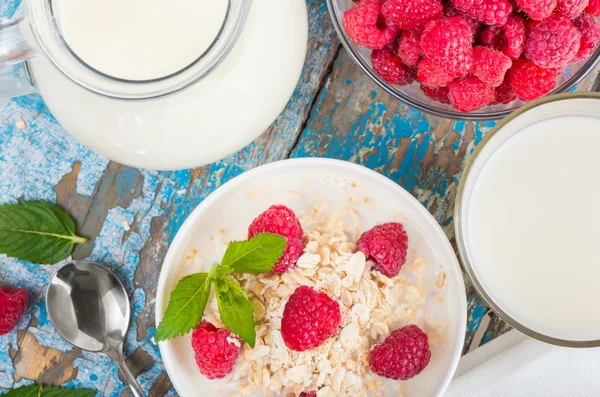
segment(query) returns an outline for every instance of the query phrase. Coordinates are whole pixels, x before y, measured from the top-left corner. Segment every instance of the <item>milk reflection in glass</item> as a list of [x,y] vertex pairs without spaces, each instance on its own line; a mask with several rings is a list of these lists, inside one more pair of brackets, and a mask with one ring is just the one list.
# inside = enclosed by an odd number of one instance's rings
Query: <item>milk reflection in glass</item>
[[91,67],[107,75],[128,80],[147,80],[161,78],[177,72],[191,64],[204,53],[213,42],[223,23],[227,10],[227,1],[221,0],[53,0],[53,7],[61,32],[66,42],[76,55]]
[[552,337],[574,340],[587,340],[600,339],[600,120],[586,117],[562,117],[539,122],[512,136],[490,157],[478,176],[471,195],[467,217],[466,241],[477,277],[491,297],[508,315],[529,328]]

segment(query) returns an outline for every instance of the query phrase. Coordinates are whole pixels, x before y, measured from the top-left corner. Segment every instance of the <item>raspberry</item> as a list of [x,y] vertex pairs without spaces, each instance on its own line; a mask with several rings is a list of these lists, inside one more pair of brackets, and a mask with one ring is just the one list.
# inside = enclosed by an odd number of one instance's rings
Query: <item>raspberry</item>
[[350,38],[358,44],[373,49],[380,49],[392,43],[395,39],[399,32],[399,28],[393,25],[388,25],[381,13],[382,6],[385,0],[362,0],[344,13],[342,20],[343,27]]
[[518,97],[514,91],[507,75],[502,83],[502,84],[495,88],[495,98],[493,102],[495,104],[507,104],[515,100]]
[[558,5],[557,3],[556,11],[564,15],[570,19],[575,19],[581,15],[588,4],[588,0],[558,0]]
[[450,75],[443,69],[434,64],[431,60],[427,59],[422,59],[418,66],[417,74],[418,80],[424,84],[429,86],[433,88],[438,87],[443,87],[447,85],[454,80],[454,77]]
[[339,304],[323,292],[318,292],[307,286],[299,286],[290,297],[284,308],[281,324],[281,334],[285,344],[289,348],[296,351],[303,351],[315,348],[322,344],[326,340],[335,334],[341,322],[341,314]]
[[401,59],[396,53],[394,44],[393,44],[381,50],[373,50],[371,54],[371,59],[373,70],[385,81],[391,84],[401,86],[411,84],[414,80],[414,71],[404,64]]
[[430,360],[431,356],[427,335],[416,325],[409,325],[394,331],[380,344],[373,347],[369,355],[369,365],[372,372],[380,376],[396,380],[408,380],[421,373],[428,364]]
[[457,8],[465,13],[466,15],[476,19],[488,25],[498,25],[500,26],[505,24],[509,16],[513,10],[511,3],[507,0],[474,0],[471,6],[469,8],[457,6]]
[[573,21],[575,26],[581,34],[581,42],[579,50],[575,57],[573,58],[572,62],[578,62],[587,59],[595,50],[600,40],[600,29],[596,19],[589,14],[585,13]]
[[565,16],[558,14],[553,14],[552,16],[534,26],[530,31],[527,39],[525,43],[525,56],[531,61],[543,67],[550,68],[555,68],[564,66],[574,58],[578,51],[581,43],[581,35],[571,21]]
[[486,47],[476,46],[473,51],[474,59],[473,67],[471,73],[485,83],[493,87],[499,86],[502,82],[507,71],[512,65],[512,61],[505,55],[501,52]]
[[551,91],[555,86],[558,73],[556,69],[551,69],[543,68],[527,60],[515,60],[512,67],[508,73],[508,77],[513,90],[518,97],[524,101],[530,101],[541,97]]
[[317,397],[317,393],[315,391],[311,391],[309,392],[304,392],[300,393],[299,397]]
[[486,26],[482,31],[479,38],[479,42],[484,46],[497,50],[501,49],[504,41],[503,32],[501,27],[495,26]]
[[406,261],[408,245],[408,236],[404,228],[400,223],[391,222],[378,225],[363,233],[357,241],[357,250],[363,252],[368,260],[375,262],[373,269],[381,272],[388,277],[393,277],[397,275]]
[[482,24],[482,22],[476,19],[472,18],[468,16],[463,12],[458,9],[451,3],[447,3],[444,8],[445,15],[449,17],[454,16],[460,16],[468,23],[471,28],[472,33],[474,39],[476,36],[478,31]]
[[248,240],[259,233],[266,232],[281,235],[287,239],[287,244],[283,254],[276,264],[272,271],[278,273],[282,273],[295,266],[304,249],[303,232],[301,224],[293,211],[285,206],[281,205],[273,205],[254,220],[249,227],[248,232]]
[[421,56],[421,50],[420,43],[421,37],[420,33],[405,30],[403,31],[398,44],[398,55],[402,60],[404,64],[410,67],[416,67]]
[[449,86],[449,92],[448,96],[451,104],[454,108],[462,112],[468,112],[476,110],[491,103],[494,99],[495,95],[494,88],[473,76],[468,76],[462,79],[453,81]]
[[600,16],[600,0],[589,0],[588,4],[584,11],[585,12],[593,16]]
[[201,373],[209,379],[222,379],[232,371],[240,352],[241,343],[238,337],[234,335],[227,329],[215,327],[212,323],[206,321],[202,321],[192,334],[192,345],[195,355],[195,359]]
[[532,19],[537,20],[544,20],[550,16],[557,5],[557,0],[516,0],[517,5]]
[[16,325],[21,316],[25,313],[28,303],[28,291],[22,288],[17,289],[6,287],[0,287],[0,336],[9,333]]
[[446,17],[431,21],[426,25],[421,37],[421,46],[424,56],[443,69],[453,77],[461,77],[467,74],[471,69],[473,60],[472,51],[472,40],[471,29],[468,23],[460,16]]
[[428,85],[421,84],[421,89],[426,96],[432,99],[441,103],[449,104],[448,93],[448,87],[441,87],[435,88],[427,86]]
[[504,41],[502,47],[502,52],[511,59],[518,59],[521,55],[523,51],[526,33],[525,21],[523,17],[517,14],[509,15],[507,22],[503,27],[503,35]]
[[395,25],[404,30],[417,30],[422,28],[431,19],[439,17],[443,15],[443,6],[441,0],[387,0],[383,5],[381,10],[382,14],[391,24]]

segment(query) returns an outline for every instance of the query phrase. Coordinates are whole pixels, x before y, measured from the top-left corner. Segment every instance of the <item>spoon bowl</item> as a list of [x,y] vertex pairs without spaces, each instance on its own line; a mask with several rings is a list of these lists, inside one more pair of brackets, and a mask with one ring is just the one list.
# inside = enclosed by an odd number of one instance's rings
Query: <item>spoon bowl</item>
[[47,312],[53,325],[60,335],[71,344],[84,350],[104,354],[115,361],[124,378],[125,383],[129,386],[136,397],[144,396],[140,386],[126,365],[122,349],[126,333],[129,326],[130,312],[129,298],[122,284],[115,275],[100,265],[90,262],[75,262],[62,267],[51,279],[46,295]]

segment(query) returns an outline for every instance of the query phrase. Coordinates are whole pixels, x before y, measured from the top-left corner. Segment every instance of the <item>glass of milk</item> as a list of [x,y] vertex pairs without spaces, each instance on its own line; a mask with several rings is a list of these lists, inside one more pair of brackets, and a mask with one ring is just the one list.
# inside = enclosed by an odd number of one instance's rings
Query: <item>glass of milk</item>
[[600,95],[595,93],[575,93],[548,97],[524,107],[501,122],[491,131],[473,154],[466,168],[459,188],[455,214],[457,242],[464,266],[481,298],[508,324],[533,337],[552,344],[574,347],[600,346]]
[[115,161],[142,168],[163,169],[191,168],[217,160],[244,147],[269,127],[286,105],[300,77],[306,52],[308,27],[306,0],[24,0],[24,18],[18,17],[0,24],[0,98],[37,91],[64,128],[90,148]]

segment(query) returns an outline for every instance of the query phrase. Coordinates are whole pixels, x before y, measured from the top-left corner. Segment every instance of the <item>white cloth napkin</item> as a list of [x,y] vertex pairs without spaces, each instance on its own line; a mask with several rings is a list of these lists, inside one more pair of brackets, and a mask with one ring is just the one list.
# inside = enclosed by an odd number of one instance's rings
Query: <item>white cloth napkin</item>
[[558,347],[543,343],[527,337],[517,331],[511,331],[467,355],[462,358],[456,375],[444,397],[600,397],[600,348],[576,349]]

